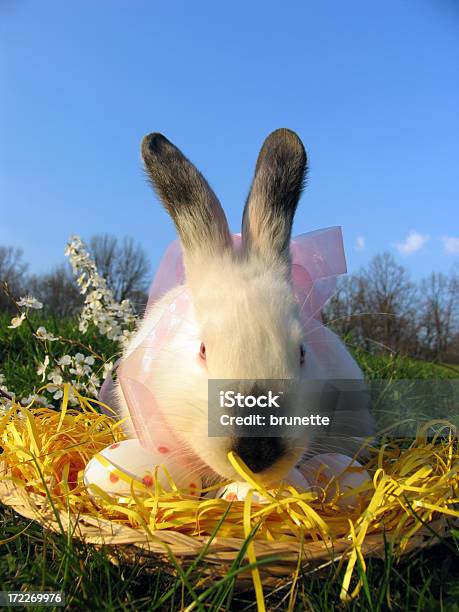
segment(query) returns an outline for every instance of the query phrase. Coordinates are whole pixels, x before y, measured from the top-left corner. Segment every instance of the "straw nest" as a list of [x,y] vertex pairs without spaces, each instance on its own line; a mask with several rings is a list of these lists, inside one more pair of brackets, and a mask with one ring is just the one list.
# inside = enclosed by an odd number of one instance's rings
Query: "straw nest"
[[[243,503],[210,498],[190,499],[175,488],[166,492],[158,483],[155,490],[116,500],[102,494],[95,502],[83,483],[83,468],[95,454],[111,444],[124,438],[119,423],[98,411],[97,401],[82,397],[73,389],[80,402],[79,409],[68,409],[69,388],[65,386],[61,411],[21,406],[15,401],[0,419],[1,472],[0,501],[21,515],[57,532],[71,530],[73,537],[94,545],[107,546],[113,560],[142,561],[144,569],[154,569],[166,561],[172,571],[195,564],[201,584],[225,574],[240,560],[239,585],[253,580],[258,602],[262,601],[263,584],[276,585],[286,578],[298,576],[301,569],[313,570],[337,560],[346,566],[341,593],[342,600],[355,596],[362,585],[362,577],[357,569],[365,571],[365,557],[384,557],[388,544],[397,556],[428,546],[440,536],[447,536],[453,523],[459,520],[459,454],[454,426],[446,422],[427,423],[419,429],[416,439],[409,441],[387,441],[374,451],[365,467],[373,478],[358,489],[358,507],[344,511],[338,504],[341,493],[335,486],[335,494],[325,502],[320,492],[302,491],[286,486],[274,493],[266,504],[252,503],[251,493]],[[253,489],[270,496],[256,478],[236,456],[230,456],[234,466]]]

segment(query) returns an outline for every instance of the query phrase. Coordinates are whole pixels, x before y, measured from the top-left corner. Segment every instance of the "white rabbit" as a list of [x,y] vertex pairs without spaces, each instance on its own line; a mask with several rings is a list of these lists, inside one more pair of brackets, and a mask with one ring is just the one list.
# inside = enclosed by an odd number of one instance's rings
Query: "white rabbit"
[[[149,384],[160,404],[164,423],[157,426],[171,428],[180,441],[180,452],[190,457],[190,469],[199,469],[209,476],[214,474],[231,478],[237,476],[227,457],[228,450],[233,450],[266,482],[277,481],[305,456],[318,451],[356,449],[356,440],[370,433],[371,422],[365,406],[341,406],[341,424],[335,427],[333,436],[306,432],[301,440],[275,437],[208,437],[208,379],[286,379],[323,378],[323,372],[308,347],[291,281],[289,248],[293,218],[306,176],[307,159],[303,144],[294,132],[280,128],[267,138],[259,154],[254,177],[243,215],[241,248],[235,251],[224,212],[217,198],[203,177],[189,160],[161,134],[149,134],[142,142],[142,155],[149,178],[156,192],[175,224],[183,250],[186,279],[192,302],[177,334],[164,346],[155,362],[154,374]],[[162,315],[184,288],[179,286],[168,292],[148,310],[123,357],[127,358],[148,336]],[[330,343],[331,370],[334,379],[363,379],[360,370],[335,335],[326,329],[325,341]],[[122,387],[117,382],[116,391],[120,415],[130,417]]]

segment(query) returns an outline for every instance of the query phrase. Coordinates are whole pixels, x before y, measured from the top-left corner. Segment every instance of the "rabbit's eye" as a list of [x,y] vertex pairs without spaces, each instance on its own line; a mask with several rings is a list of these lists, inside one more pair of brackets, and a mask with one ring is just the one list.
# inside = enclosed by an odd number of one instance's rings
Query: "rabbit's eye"
[[300,365],[303,365],[305,361],[305,357],[306,353],[305,347],[302,343],[300,346]]
[[201,343],[200,348],[199,354],[201,358],[205,360],[206,358],[206,348],[204,343]]

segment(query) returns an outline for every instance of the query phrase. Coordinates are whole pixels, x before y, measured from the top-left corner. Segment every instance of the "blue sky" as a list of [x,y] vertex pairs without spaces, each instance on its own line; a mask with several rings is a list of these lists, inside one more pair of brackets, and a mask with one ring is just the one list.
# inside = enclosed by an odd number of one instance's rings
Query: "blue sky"
[[349,268],[353,270],[387,248],[418,277],[435,270],[448,271],[459,258],[458,186],[459,98],[459,5],[452,0],[315,2],[297,1],[172,2],[91,0],[2,0],[0,4],[0,243],[21,247],[34,272],[44,271],[62,260],[67,237],[74,232],[85,238],[99,232],[133,236],[146,248],[154,267],[176,232],[146,183],[138,154],[142,136],[159,130],[180,147],[202,171],[220,197],[234,232],[239,230],[241,214],[259,148],[268,133],[278,127],[291,127],[301,136],[310,157],[309,183],[296,216],[295,234],[332,225],[343,225]]

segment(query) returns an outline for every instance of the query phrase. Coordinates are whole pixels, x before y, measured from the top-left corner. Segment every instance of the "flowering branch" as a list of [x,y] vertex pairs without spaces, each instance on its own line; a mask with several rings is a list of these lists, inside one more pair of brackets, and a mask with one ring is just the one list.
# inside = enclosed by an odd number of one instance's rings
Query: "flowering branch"
[[[43,304],[32,296],[22,297],[17,301],[4,281],[1,286],[17,312],[17,316],[12,318],[9,329],[18,329],[24,322],[32,334],[34,350],[38,361],[36,372],[39,383],[47,383],[45,392],[52,394],[53,399],[62,398],[64,382],[70,382],[75,390],[96,397],[101,385],[100,372],[105,378],[114,364],[82,341],[55,335],[42,326],[35,328],[28,315],[30,310],[43,308]],[[81,292],[86,298],[79,316],[78,328],[84,335],[88,330],[90,324],[94,324],[100,335],[118,343],[122,349],[130,339],[137,319],[130,300],[123,300],[120,304],[116,301],[104,278],[99,275],[96,265],[88,253],[84,244],[79,237],[73,236],[66,248],[65,253],[69,258]],[[67,343],[85,350],[90,355],[79,352],[74,355],[65,354],[58,357],[52,354],[51,345],[56,347]],[[22,403],[28,403],[33,399],[43,404],[47,404],[46,397],[32,395],[23,399]],[[0,397],[11,402],[11,396],[4,385],[0,390]],[[69,399],[70,405],[77,405],[78,401],[71,389]],[[0,373],[0,382],[4,380],[4,375]]]
[[71,265],[81,292],[85,297],[85,302],[80,317],[79,330],[86,334],[90,321],[94,323],[101,334],[125,346],[129,340],[136,320],[136,316],[131,302],[126,299],[118,303],[115,299],[112,292],[108,287],[105,279],[99,275],[95,263],[89,255],[83,242],[78,236],[72,236],[64,254],[69,257]]

